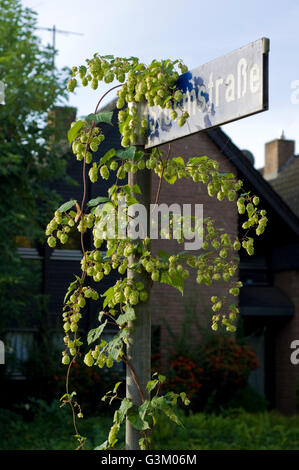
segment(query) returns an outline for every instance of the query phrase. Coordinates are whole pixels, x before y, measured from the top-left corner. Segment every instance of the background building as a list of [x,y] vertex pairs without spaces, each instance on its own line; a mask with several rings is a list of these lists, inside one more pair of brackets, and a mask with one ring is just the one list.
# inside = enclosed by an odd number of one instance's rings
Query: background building
[[[205,155],[218,161],[220,172],[232,172],[244,181],[244,189],[260,197],[260,204],[267,212],[269,223],[264,234],[255,241],[255,256],[249,257],[242,249],[238,275],[244,285],[240,292],[239,303],[242,319],[241,326],[249,344],[255,349],[259,359],[260,367],[250,378],[251,385],[269,400],[271,406],[285,413],[296,412],[296,389],[298,377],[298,366],[291,364],[290,357],[291,352],[290,345],[294,339],[299,339],[299,217],[299,158],[294,155],[294,142],[282,138],[266,144],[265,166],[264,170],[256,170],[253,165],[253,158],[249,151],[240,151],[219,127],[185,137],[171,143],[171,156],[181,156],[185,159],[195,156]],[[222,292],[224,288],[215,284],[211,287],[197,286],[194,275],[187,279],[184,297],[175,289],[163,284],[155,285],[152,292],[152,320],[155,351],[159,350],[164,358],[167,354],[171,336],[164,320],[175,334],[180,334],[187,307],[192,309],[195,318],[210,317],[208,297]],[[57,321],[61,323],[61,311],[66,290],[74,275],[80,272],[81,249],[78,238],[71,238],[69,242],[52,250],[48,246],[32,247],[20,246],[19,251],[22,257],[39,262],[42,275],[41,291],[50,297],[46,315],[54,330]],[[231,235],[238,235],[241,223],[237,211],[232,211],[232,203],[211,199],[199,183],[179,180],[174,186],[163,182],[159,203],[203,203],[204,216],[209,215]],[[81,200],[81,164],[71,157],[68,163],[68,175],[80,184],[76,186],[64,183],[55,187],[65,201],[72,199]],[[26,344],[38,330],[38,325],[27,325],[26,329],[12,328],[8,333],[20,356],[26,355]],[[110,147],[121,148],[117,126],[101,125],[106,137],[98,152],[101,157]],[[111,181],[102,180],[92,185],[88,179],[87,200],[106,193]],[[86,331],[96,323],[98,308],[94,304],[88,305],[80,326]],[[153,250],[164,249],[169,252],[181,251],[175,241],[160,240],[152,242]],[[190,347],[200,341],[200,333],[195,324],[189,335]],[[158,178],[155,174],[153,178],[152,199],[154,203],[158,185]],[[111,277],[103,280],[98,286],[103,293],[112,281]],[[114,101],[105,108],[114,110]]]

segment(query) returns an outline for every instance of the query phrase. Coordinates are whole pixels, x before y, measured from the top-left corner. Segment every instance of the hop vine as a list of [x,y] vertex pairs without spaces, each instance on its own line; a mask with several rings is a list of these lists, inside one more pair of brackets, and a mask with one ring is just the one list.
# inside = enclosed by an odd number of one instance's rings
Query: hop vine
[[[198,284],[210,285],[219,282],[226,285],[226,294],[220,297],[213,295],[211,299],[211,328],[216,331],[220,326],[231,332],[235,331],[239,310],[234,300],[239,294],[242,283],[236,279],[237,266],[237,253],[244,249],[249,256],[254,255],[254,235],[260,236],[265,230],[267,223],[266,211],[258,208],[260,202],[257,196],[242,192],[243,182],[230,173],[220,173],[217,162],[204,155],[194,156],[186,161],[181,155],[170,159],[170,145],[167,152],[154,148],[149,151],[137,150],[136,144],[147,135],[148,125],[146,112],[140,113],[144,104],[168,109],[172,120],[180,126],[185,125],[189,116],[183,106],[183,95],[177,84],[179,73],[186,73],[188,69],[181,60],[154,60],[147,66],[135,57],[123,58],[95,54],[85,65],[73,67],[67,89],[72,93],[81,81],[83,87],[89,86],[97,91],[100,83],[120,82],[101,97],[93,113],[84,119],[72,123],[68,136],[75,158],[82,163],[83,193],[81,204],[75,200],[66,202],[56,210],[46,229],[49,247],[55,248],[58,243],[66,244],[71,233],[77,230],[81,235],[81,245],[83,256],[81,262],[81,277],[77,276],[70,285],[66,294],[62,313],[65,349],[62,353],[62,363],[68,367],[66,393],[62,398],[63,404],[70,403],[74,420],[84,415],[68,389],[68,380],[72,364],[81,356],[80,350],[84,340],[78,336],[79,326],[87,300],[95,301],[100,308],[98,318],[99,326],[88,333],[87,342],[90,347],[83,360],[87,367],[112,367],[115,362],[122,362],[131,367],[126,356],[126,347],[129,323],[136,319],[135,306],[148,300],[148,294],[143,282],[135,282],[126,276],[127,269],[148,273],[152,282],[166,283],[183,292],[185,280],[194,272]],[[129,172],[135,173],[146,168],[156,173],[160,181],[155,201],[158,205],[162,181],[166,184],[173,184],[180,179],[189,179],[205,186],[210,197],[229,201],[244,219],[242,223],[242,234],[234,238],[217,226],[215,221],[209,217],[203,218],[202,223],[190,230],[203,241],[199,254],[182,251],[176,254],[160,252],[155,256],[151,253],[149,239],[146,232],[141,240],[135,241],[128,237],[114,238],[109,232],[109,222],[114,220],[116,232],[125,229],[130,218],[129,208],[137,202],[141,190],[137,185],[131,186],[124,182]],[[145,400],[141,392],[142,404],[138,408],[127,398],[117,396],[118,382],[112,392],[107,393],[103,399],[118,399],[122,402],[114,417],[113,423],[107,439],[99,448],[106,449],[115,446],[120,426],[128,418],[132,425],[143,432],[139,448],[149,448],[151,431],[161,411],[180,426],[174,410],[179,398],[184,405],[190,404],[186,392],[179,395],[169,392],[165,395],[161,394],[161,386],[166,378],[154,375],[146,388],[151,392],[155,389],[155,394],[151,400]],[[112,124],[112,111],[98,111],[104,95],[117,88],[118,125],[121,136],[121,150],[112,148],[98,160],[97,153],[105,137],[101,128],[101,122]],[[105,195],[86,202],[86,169],[90,180],[94,184],[99,178],[115,180]],[[113,270],[117,270],[121,277],[104,294],[101,302],[97,291],[88,285],[89,278],[98,283]],[[170,221],[170,230],[160,230],[160,237],[175,238],[179,245],[184,243],[184,234],[177,226],[185,221],[173,215]],[[105,327],[112,324],[119,330],[109,342],[101,338]],[[89,229],[92,234],[92,247],[89,251],[85,249],[84,236]],[[122,200],[127,204],[120,217],[116,216]],[[80,449],[84,445],[84,439],[75,427]],[[138,377],[134,376],[136,387],[140,389]],[[102,251],[105,242],[106,252]]]

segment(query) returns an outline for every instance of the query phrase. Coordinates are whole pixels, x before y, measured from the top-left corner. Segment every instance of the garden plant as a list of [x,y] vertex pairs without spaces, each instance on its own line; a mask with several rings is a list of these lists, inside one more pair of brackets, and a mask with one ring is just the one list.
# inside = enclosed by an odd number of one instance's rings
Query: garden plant
[[[179,126],[184,126],[189,116],[183,104],[183,95],[177,84],[179,73],[185,73],[189,70],[181,60],[154,60],[147,66],[135,57],[125,58],[95,54],[85,65],[73,67],[67,90],[73,93],[80,81],[84,87],[89,86],[97,93],[100,83],[114,83],[110,90],[100,97],[93,113],[72,123],[68,136],[75,157],[82,165],[82,200],[68,200],[57,209],[47,227],[48,244],[53,249],[57,243],[66,244],[72,231],[78,230],[81,235],[82,259],[81,263],[82,275],[76,277],[69,287],[64,300],[63,321],[65,349],[62,353],[62,362],[67,367],[66,380],[66,392],[61,398],[62,405],[70,404],[79,449],[84,447],[86,438],[80,435],[77,418],[83,419],[83,411],[77,401],[75,392],[70,390],[69,379],[72,367],[81,357],[80,349],[86,339],[79,335],[79,325],[87,299],[99,303],[99,325],[88,332],[87,341],[90,348],[84,356],[86,367],[111,368],[115,362],[123,361],[131,374],[132,382],[139,394],[139,402],[118,395],[120,382],[102,398],[108,402],[119,400],[120,406],[115,412],[112,425],[106,440],[96,448],[105,450],[115,447],[122,422],[138,431],[140,449],[150,449],[152,431],[162,413],[180,426],[182,421],[176,411],[176,404],[189,405],[188,390],[178,393],[172,391],[162,394],[165,376],[154,373],[143,386],[136,372],[136,364],[131,361],[127,349],[135,322],[142,321],[143,310],[149,310],[151,285],[158,282],[173,286],[183,294],[185,281],[192,270],[196,272],[197,283],[207,285],[221,283],[228,287],[222,299],[214,294],[211,298],[211,328],[215,331],[221,329],[233,333],[236,329],[235,324],[239,311],[235,301],[243,284],[236,279],[238,251],[245,250],[251,256],[254,252],[254,237],[263,233],[267,223],[266,211],[259,208],[259,198],[242,190],[242,182],[231,173],[220,173],[217,162],[204,155],[195,155],[187,160],[180,156],[170,158],[171,144],[165,152],[157,147],[146,150],[140,145],[140,137],[146,138],[149,124],[145,113],[139,113],[142,108],[157,106],[164,109]],[[174,254],[161,251],[155,257],[151,251],[151,243],[148,231],[135,240],[126,232],[126,236],[111,236],[108,225],[113,221],[119,234],[132,222],[132,208],[143,200],[144,187],[136,183],[135,175],[147,175],[153,172],[159,176],[159,186],[154,202],[158,205],[162,184],[174,184],[178,179],[187,178],[206,186],[209,196],[221,201],[227,198],[243,217],[242,234],[233,239],[208,216],[198,220],[193,219],[192,233],[202,239],[201,249],[196,253],[186,249]],[[99,160],[96,156],[98,149],[105,138],[100,123],[112,123],[112,111],[101,110],[102,99],[111,91],[117,89],[118,127],[122,137],[120,150],[111,147]],[[115,179],[106,195],[87,201],[87,174],[93,184],[99,179]],[[180,246],[184,243],[184,222],[178,225],[175,214],[171,218],[169,230],[160,235],[165,238],[175,238]],[[99,284],[112,270],[118,270],[120,277],[100,298],[97,290],[90,286],[90,279]],[[102,334],[112,322],[118,331],[110,341],[103,340]],[[86,250],[86,234],[90,230],[93,248]],[[125,201],[125,207],[119,212],[121,201]]]

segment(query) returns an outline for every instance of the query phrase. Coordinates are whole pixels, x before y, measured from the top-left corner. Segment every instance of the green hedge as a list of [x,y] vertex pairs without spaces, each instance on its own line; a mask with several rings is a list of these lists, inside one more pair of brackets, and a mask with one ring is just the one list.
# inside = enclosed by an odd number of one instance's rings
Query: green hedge
[[[252,414],[239,410],[231,410],[222,415],[207,415],[202,413],[192,414],[185,416],[178,410],[185,425],[182,429],[163,418],[153,433],[153,449],[184,450],[220,450],[224,449],[275,450],[299,450],[299,416],[286,417],[274,412],[267,412]],[[51,450],[74,449],[77,441],[72,437],[74,433],[70,411],[66,408],[60,409],[58,404],[46,405],[43,401],[31,406],[34,412],[34,419],[28,422],[18,413],[6,410],[0,410],[0,450]],[[98,416],[77,421],[81,435],[87,436],[87,448],[92,449],[105,440],[111,424],[111,418]],[[118,448],[123,448],[123,441],[119,443]]]

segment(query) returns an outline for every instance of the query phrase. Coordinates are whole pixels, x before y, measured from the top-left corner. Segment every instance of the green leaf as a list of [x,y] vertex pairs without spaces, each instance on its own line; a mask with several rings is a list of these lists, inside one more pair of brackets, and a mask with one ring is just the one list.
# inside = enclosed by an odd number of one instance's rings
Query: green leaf
[[70,200],[72,201],[68,201],[61,205],[57,210],[57,211],[61,212],[65,212],[75,205],[77,201],[75,200]]
[[68,393],[65,393],[59,400],[61,401],[66,398],[68,398],[69,400],[70,396]]
[[111,209],[114,210],[114,205],[113,207],[112,201],[111,203],[109,199],[109,202],[105,203],[103,207],[102,208],[103,214],[110,214],[112,213]]
[[159,380],[151,380],[147,383],[146,388],[150,393],[155,387],[156,387],[159,382]]
[[189,159],[188,164],[194,164],[204,161],[208,160],[208,157],[207,156],[203,156],[201,157],[194,157]]
[[76,280],[74,281],[69,285],[66,295],[65,295],[63,303],[65,303],[68,297],[72,291],[76,288],[77,284],[78,281]]
[[218,176],[219,176],[227,178],[233,178],[236,176],[232,173],[219,173],[218,171]]
[[99,338],[103,331],[106,325],[108,320],[105,320],[105,322],[95,329],[90,330],[88,334],[87,339],[88,345],[95,341]]
[[181,166],[184,167],[185,165],[185,163],[182,157],[176,157],[172,159],[173,161],[177,163]]
[[115,412],[114,417],[114,422],[121,424],[124,420],[126,417],[128,410],[132,408],[133,407],[133,403],[128,398],[124,398],[122,401],[120,408]]
[[106,152],[104,156],[100,159],[99,163],[99,167],[103,165],[116,155],[116,150],[113,148],[112,148],[107,152]]
[[130,321],[134,321],[136,318],[135,312],[133,307],[128,306],[124,309],[125,311],[125,313],[120,315],[116,321],[116,322],[118,325],[122,325]]
[[87,203],[87,206],[91,207],[94,206],[99,205],[97,204],[103,203],[109,201],[109,198],[108,197],[104,197],[100,196],[96,198],[91,200]]
[[109,444],[107,439],[106,441],[104,441],[101,445],[96,447],[94,450],[107,450],[109,448]]
[[136,152],[133,159],[135,161],[133,162],[137,162],[139,161],[143,158],[145,153],[142,151],[136,151]]
[[115,335],[113,339],[108,342],[105,348],[110,356],[115,360],[118,360],[123,349],[123,339],[127,334],[127,328],[123,328]]
[[181,392],[180,395],[182,401],[184,402],[186,397],[186,393],[185,392]]
[[132,411],[128,413],[128,419],[131,423],[134,428],[138,430],[145,430],[149,429],[149,425],[147,421],[141,419],[140,415],[137,413]]
[[177,178],[177,177],[178,176],[174,175],[170,177],[168,177],[168,176],[164,174],[164,176],[163,174],[165,180],[170,184],[174,184],[176,182]]
[[81,128],[84,126],[85,122],[81,120],[78,120],[69,130],[67,135],[69,143],[71,144],[76,137],[77,137],[80,132]]
[[108,258],[113,254],[116,249],[117,245],[115,243],[106,253],[106,257],[108,257]]
[[169,102],[172,98],[171,94],[170,96],[169,96],[164,100],[163,105],[165,106],[167,102]]
[[180,291],[183,296],[184,283],[184,280],[179,272],[174,275],[170,275],[168,271],[162,271],[161,274],[160,282],[165,283],[174,287]]
[[186,250],[184,250],[178,253],[176,253],[176,257],[177,255],[180,259],[184,259],[185,257],[185,255],[190,255],[190,251]]
[[133,192],[137,194],[142,194],[141,190],[138,184],[134,184],[131,189],[132,191]]
[[114,393],[116,393],[118,388],[122,382],[122,381],[118,382],[117,382],[114,387],[113,392]]
[[101,295],[101,297],[105,297],[105,299],[103,303],[103,308],[105,308],[108,303],[109,303],[112,298],[114,294],[114,286],[113,286],[109,288],[105,293]]
[[135,146],[131,146],[125,150],[118,150],[116,153],[116,157],[121,159],[124,160],[130,160],[134,159],[136,148]]
[[164,396],[159,396],[161,397],[154,397],[151,402],[153,408],[157,408],[163,412],[169,419],[173,421],[177,424],[181,426],[183,426],[183,424],[179,418],[177,416],[174,411],[168,404]]
[[150,408],[151,404],[151,402],[147,400],[146,400],[142,403],[143,404],[139,406],[138,411],[140,417],[143,422],[144,420],[147,412]]
[[135,204],[139,204],[139,201],[135,198],[133,196],[129,196],[126,198],[126,202],[127,206],[129,206]]
[[170,254],[163,250],[159,250],[158,252],[158,256],[161,258],[168,260],[170,256]]
[[102,111],[95,114],[90,114],[86,117],[86,121],[89,122],[95,121],[96,123],[101,122],[103,122],[112,125],[111,119],[112,121],[113,112],[109,111]]
[[113,399],[117,398],[117,395],[114,395],[114,397],[113,395],[109,401],[109,405],[111,405],[111,403],[115,400]]

